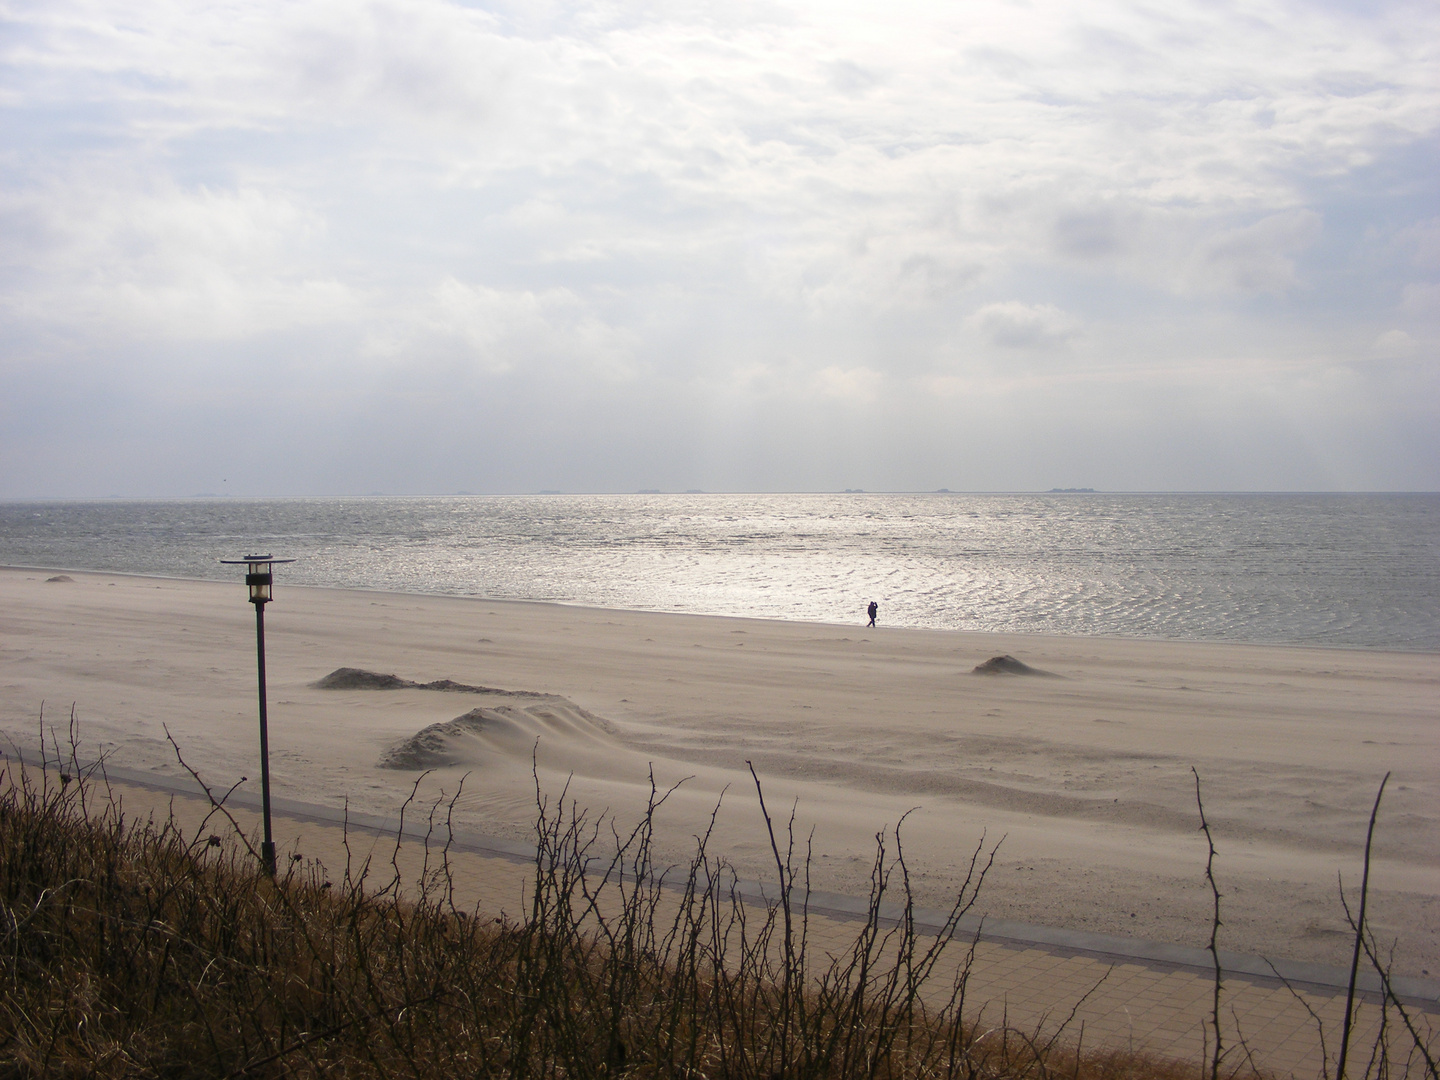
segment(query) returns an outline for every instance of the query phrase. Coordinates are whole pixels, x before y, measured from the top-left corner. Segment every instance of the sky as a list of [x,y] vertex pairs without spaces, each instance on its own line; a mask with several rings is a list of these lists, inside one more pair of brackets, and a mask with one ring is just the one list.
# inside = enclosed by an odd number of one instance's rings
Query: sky
[[777,0],[473,3],[444,0],[0,0],[0,498],[655,490],[1440,490],[1440,5],[1424,2]]

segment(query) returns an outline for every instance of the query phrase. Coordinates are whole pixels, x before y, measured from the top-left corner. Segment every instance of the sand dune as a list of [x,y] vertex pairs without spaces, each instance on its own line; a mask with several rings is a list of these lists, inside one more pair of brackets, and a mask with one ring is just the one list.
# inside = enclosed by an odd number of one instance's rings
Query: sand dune
[[983,675],[1006,674],[1058,678],[1063,677],[1050,672],[1035,668],[1007,654],[993,657],[972,669],[972,674]]
[[448,721],[431,724],[386,749],[377,762],[378,768],[415,771],[493,766],[500,763],[562,770],[592,775],[586,766],[600,755],[624,753],[612,725],[561,695],[465,684],[448,678],[422,682],[352,667],[341,667],[311,684],[315,689],[372,691],[415,690],[478,695],[488,702]]
[[603,722],[559,695],[545,695],[528,704],[498,704],[492,707],[478,707],[450,721],[428,726],[384,753],[378,763],[381,768],[414,770],[484,765],[502,757],[528,757],[544,746],[548,754],[555,745],[573,753],[578,750],[597,752],[605,740]]
[[[682,784],[665,804],[657,839],[666,857],[682,859],[718,804],[717,841],[742,871],[763,874],[769,858],[747,762],[754,763],[772,808],[790,809],[817,888],[848,892],[863,889],[876,835],[906,815],[905,844],[921,903],[943,904],[980,841],[1003,841],[981,905],[993,916],[1198,945],[1208,940],[1209,896],[1195,808],[1195,768],[1220,850],[1224,948],[1339,963],[1348,959],[1335,879],[1357,885],[1365,819],[1381,776],[1393,770],[1377,837],[1371,910],[1380,933],[1400,940],[1396,966],[1406,974],[1440,974],[1440,659],[1437,655],[893,630],[585,609],[552,605],[281,587],[267,614],[273,779],[277,793],[308,801],[392,813],[422,774],[421,798],[455,795],[457,824],[516,841],[527,838],[539,790],[627,820],[643,807],[651,785]],[[241,586],[71,573],[63,587],[46,583],[51,571],[1,570],[0,730],[18,745],[37,741],[40,716],[65,721],[73,701],[86,745],[109,749],[117,763],[163,775],[179,772],[167,728],[192,764],[224,786],[255,772],[254,618]],[[997,656],[1064,678],[972,674]]]

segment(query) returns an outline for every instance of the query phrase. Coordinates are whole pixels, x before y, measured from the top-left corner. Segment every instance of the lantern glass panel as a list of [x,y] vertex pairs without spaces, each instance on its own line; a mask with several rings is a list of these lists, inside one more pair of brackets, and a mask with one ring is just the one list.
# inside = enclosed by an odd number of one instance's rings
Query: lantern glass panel
[[248,563],[247,581],[251,602],[264,603],[270,601],[273,578],[272,563],[268,561],[252,561]]

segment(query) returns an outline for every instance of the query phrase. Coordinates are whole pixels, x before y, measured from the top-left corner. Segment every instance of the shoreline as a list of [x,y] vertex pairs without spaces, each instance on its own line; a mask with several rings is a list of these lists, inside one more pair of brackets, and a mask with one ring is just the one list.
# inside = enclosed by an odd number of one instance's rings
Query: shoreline
[[[1201,638],[1066,634],[1021,630],[978,630],[887,624],[881,623],[876,630],[1021,638],[1026,640],[1085,641],[1318,650],[1422,656],[1440,656],[1440,649],[1404,648],[1381,645],[1339,645],[1311,642],[1207,639]],[[399,598],[432,598],[481,603],[549,605],[605,613],[744,620],[789,625],[806,625],[835,629],[867,629],[863,621],[844,622],[677,610],[621,607],[603,607],[578,601],[488,596],[479,594],[430,591],[411,592],[354,585],[321,585],[280,581],[277,588],[388,595]],[[243,590],[243,582],[237,579],[187,577],[145,572],[66,567],[45,567],[0,563],[0,572],[57,573],[95,575],[186,583],[221,585],[232,584]]]
[[[1345,952],[1334,879],[1358,883],[1365,820],[1381,774],[1395,770],[1377,831],[1371,905],[1378,930],[1402,938],[1397,974],[1433,979],[1440,966],[1440,785],[1433,774],[1440,747],[1433,705],[1440,682],[1440,655],[1392,650],[915,629],[597,608],[562,603],[286,585],[268,612],[272,768],[276,795],[385,815],[405,797],[420,771],[379,767],[381,757],[430,729],[451,757],[421,783],[426,797],[467,784],[456,809],[461,826],[511,841],[528,835],[535,809],[532,751],[543,792],[568,794],[624,823],[644,809],[650,767],[661,787],[690,776],[664,807],[662,847],[678,859],[719,802],[718,847],[742,870],[767,864],[746,760],[758,769],[772,813],[795,806],[798,842],[812,846],[816,889],[851,896],[868,876],[876,835],[917,807],[903,834],[919,900],[940,907],[980,837],[1006,835],[984,894],[991,918],[1194,945],[1208,934],[1208,895],[1195,833],[1193,765],[1199,768],[1220,854],[1217,870],[1226,904],[1222,949],[1332,965]],[[163,724],[207,777],[231,781],[254,771],[254,618],[240,583],[69,570],[1,568],[0,729],[18,744],[34,743],[39,700],[75,702],[83,742],[114,747],[116,764],[165,778],[175,771]],[[422,682],[443,679],[546,696],[502,716],[495,701],[432,690],[319,690],[311,684],[341,666]],[[1003,652],[1066,679],[969,675],[972,667]],[[477,704],[492,711],[486,723],[452,726]],[[25,577],[57,571],[77,576],[69,585]]]

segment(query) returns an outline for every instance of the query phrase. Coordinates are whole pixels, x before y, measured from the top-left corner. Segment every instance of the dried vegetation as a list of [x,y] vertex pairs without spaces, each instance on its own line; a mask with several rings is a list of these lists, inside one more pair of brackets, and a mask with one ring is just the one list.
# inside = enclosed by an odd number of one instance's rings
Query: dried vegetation
[[[73,750],[43,768],[5,767],[0,801],[0,1075],[20,1077],[405,1077],[958,1078],[1112,1080],[1251,1076],[1248,1065],[1169,1061],[1136,1051],[1081,1051],[1066,1024],[1044,1037],[999,1023],[971,1026],[976,1003],[966,1001],[968,955],[951,956],[944,988],[934,987],[942,955],[974,946],[951,932],[975,901],[993,853],[977,847],[969,875],[940,934],[917,930],[903,855],[895,838],[878,838],[868,911],[848,949],[825,955],[809,941],[804,852],[796,852],[793,832],[764,818],[780,884],[768,905],[740,899],[736,875],[699,840],[690,863],[664,872],[652,863],[651,829],[666,794],[656,791],[636,826],[625,832],[570,805],[538,799],[534,876],[524,917],[498,920],[457,907],[447,847],[428,846],[420,885],[403,888],[399,868],[349,865],[332,880],[318,864],[297,860],[271,880],[217,794],[206,826],[185,836],[172,820],[130,819],[110,795],[100,766],[81,767]],[[446,805],[428,808],[442,837]]]

